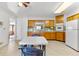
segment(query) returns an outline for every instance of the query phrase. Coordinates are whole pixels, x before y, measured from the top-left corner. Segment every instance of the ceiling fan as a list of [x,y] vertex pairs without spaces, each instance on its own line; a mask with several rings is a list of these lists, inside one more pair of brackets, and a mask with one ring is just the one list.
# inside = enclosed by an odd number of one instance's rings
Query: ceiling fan
[[18,5],[20,7],[26,7],[24,8],[29,7],[27,6],[31,3],[29,2],[19,2]]

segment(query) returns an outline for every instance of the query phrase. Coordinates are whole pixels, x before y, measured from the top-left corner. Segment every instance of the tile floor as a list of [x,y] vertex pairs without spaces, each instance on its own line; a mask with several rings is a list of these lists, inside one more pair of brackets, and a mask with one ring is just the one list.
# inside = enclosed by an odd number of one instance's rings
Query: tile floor
[[[70,48],[66,46],[64,42],[54,41],[49,41],[49,43],[48,43],[46,51],[47,51],[46,54],[48,56],[79,56],[79,52],[77,52]],[[0,48],[0,56],[19,56],[20,54],[18,48],[18,42],[20,41],[10,40],[9,45],[8,45],[4,47]]]

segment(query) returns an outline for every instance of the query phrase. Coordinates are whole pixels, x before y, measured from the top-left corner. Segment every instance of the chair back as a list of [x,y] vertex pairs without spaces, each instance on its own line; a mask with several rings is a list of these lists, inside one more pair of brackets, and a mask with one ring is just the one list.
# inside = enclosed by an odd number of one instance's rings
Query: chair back
[[34,36],[40,36],[42,35],[36,34],[31,35]]
[[23,56],[43,56],[43,50],[31,47],[22,47],[21,49]]

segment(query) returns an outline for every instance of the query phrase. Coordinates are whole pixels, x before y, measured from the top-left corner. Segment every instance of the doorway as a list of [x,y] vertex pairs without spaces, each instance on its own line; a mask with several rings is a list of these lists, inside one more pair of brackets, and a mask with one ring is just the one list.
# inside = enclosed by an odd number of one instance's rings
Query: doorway
[[15,21],[11,20],[10,20],[9,27],[9,39],[11,40],[15,40],[15,27],[16,29],[15,25]]

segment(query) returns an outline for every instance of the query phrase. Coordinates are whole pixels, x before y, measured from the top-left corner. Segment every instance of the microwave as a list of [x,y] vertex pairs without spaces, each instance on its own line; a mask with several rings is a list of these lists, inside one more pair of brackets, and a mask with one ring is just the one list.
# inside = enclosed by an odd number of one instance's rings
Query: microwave
[[62,25],[57,25],[56,27],[56,31],[64,31],[64,26]]

